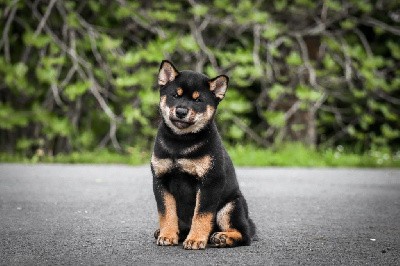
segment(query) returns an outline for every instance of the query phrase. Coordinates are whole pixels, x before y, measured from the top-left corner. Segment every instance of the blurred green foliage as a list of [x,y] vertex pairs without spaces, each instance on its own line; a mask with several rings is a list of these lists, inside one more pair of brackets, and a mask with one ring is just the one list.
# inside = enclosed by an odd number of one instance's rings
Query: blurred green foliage
[[178,68],[200,71],[212,77],[223,73],[229,75],[231,82],[227,96],[221,104],[217,121],[224,139],[230,144],[268,146],[288,141],[300,141],[310,146],[333,147],[340,145],[348,146],[357,152],[389,148],[394,152],[400,144],[400,3],[394,0],[374,1],[338,1],[286,0],[264,1],[249,0],[231,1],[223,0],[205,1],[97,1],[93,0],[77,1],[0,0],[0,151],[30,156],[91,151],[104,147],[127,152],[134,147],[149,151],[159,121],[156,77],[161,59],[171,59]]

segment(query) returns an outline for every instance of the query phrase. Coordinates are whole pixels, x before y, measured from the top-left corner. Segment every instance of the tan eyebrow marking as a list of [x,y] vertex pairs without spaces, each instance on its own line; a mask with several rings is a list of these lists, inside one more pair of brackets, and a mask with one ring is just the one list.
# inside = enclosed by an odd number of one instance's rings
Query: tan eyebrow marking
[[179,87],[176,92],[177,92],[178,96],[182,96],[183,94],[183,89]]
[[198,91],[194,91],[192,95],[192,97],[195,101],[198,97],[199,99],[200,93]]

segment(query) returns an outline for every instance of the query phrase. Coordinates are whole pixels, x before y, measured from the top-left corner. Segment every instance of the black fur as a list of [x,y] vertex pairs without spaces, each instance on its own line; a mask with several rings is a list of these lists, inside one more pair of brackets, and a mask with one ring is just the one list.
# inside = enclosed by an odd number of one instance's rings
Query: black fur
[[[240,190],[232,162],[223,145],[214,120],[215,111],[225,92],[228,81],[227,76],[220,76],[214,91],[210,90],[212,80],[202,74],[191,71],[184,71],[178,72],[174,66],[168,61],[163,61],[160,68],[159,82],[160,86],[160,97],[166,101],[164,106],[161,99],[160,110],[163,120],[159,127],[155,142],[151,167],[153,175],[153,188],[159,214],[165,215],[167,206],[164,197],[165,193],[172,195],[176,202],[176,212],[178,217],[179,235],[179,241],[183,241],[188,237],[195,214],[196,202],[196,194],[200,193],[200,200],[198,204],[198,214],[212,214],[212,229],[207,234],[207,240],[215,232],[222,232],[217,220],[217,213],[229,203],[233,206],[229,214],[229,223],[231,228],[240,232],[242,236],[240,241],[236,241],[230,246],[245,245],[250,245],[251,241],[255,234],[255,225],[249,217],[247,203]],[[169,115],[176,116],[173,110],[177,107],[187,109],[196,114],[204,114],[209,110],[214,110],[203,117],[207,118],[202,127],[197,128],[195,124],[178,124],[177,128],[169,119]],[[182,166],[189,165],[191,161],[201,158],[211,158],[211,163],[204,163],[205,173],[200,176],[189,169],[183,169]],[[190,245],[183,246],[188,249],[202,249],[202,246]],[[155,238],[161,238],[159,229],[155,233]],[[192,98],[196,90],[199,95],[197,99]],[[179,126],[183,127],[186,133],[181,133]],[[164,245],[162,241],[158,241],[158,245]],[[193,131],[187,132],[193,126]],[[172,244],[165,241],[165,245]],[[177,91],[183,93],[179,96]],[[171,110],[165,115],[167,109]],[[201,174],[203,169],[199,169]]]

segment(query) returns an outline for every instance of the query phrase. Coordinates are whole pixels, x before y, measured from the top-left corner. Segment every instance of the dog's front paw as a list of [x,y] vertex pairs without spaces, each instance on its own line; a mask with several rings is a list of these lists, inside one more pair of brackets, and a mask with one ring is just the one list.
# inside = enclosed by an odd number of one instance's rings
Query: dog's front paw
[[[178,245],[179,240],[178,233],[166,234],[159,233],[158,237],[157,238],[157,245],[162,246],[167,246]],[[155,233],[155,237],[156,235],[157,230]]]
[[207,240],[188,239],[187,239],[183,242],[183,248],[187,250],[194,250],[205,249],[207,241]]

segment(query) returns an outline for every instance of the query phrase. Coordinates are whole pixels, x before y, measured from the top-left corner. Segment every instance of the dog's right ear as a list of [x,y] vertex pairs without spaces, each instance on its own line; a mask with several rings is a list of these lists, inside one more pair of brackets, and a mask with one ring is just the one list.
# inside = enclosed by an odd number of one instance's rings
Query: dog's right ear
[[163,60],[160,66],[160,68],[158,76],[158,85],[163,86],[167,84],[169,82],[173,81],[179,73],[172,63],[166,60]]

